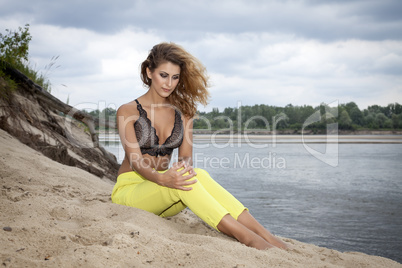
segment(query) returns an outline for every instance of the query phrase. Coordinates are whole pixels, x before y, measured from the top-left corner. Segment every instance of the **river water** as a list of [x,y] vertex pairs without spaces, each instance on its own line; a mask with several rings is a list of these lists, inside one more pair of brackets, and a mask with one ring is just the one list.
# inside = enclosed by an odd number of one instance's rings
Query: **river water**
[[[276,142],[278,143],[250,142],[211,142],[205,139],[196,139],[194,146],[194,166],[206,169],[211,176],[241,201],[260,222],[274,234],[341,251],[356,251],[386,257],[402,263],[402,143],[391,144],[383,143],[360,143],[355,137],[356,143],[336,143],[336,150],[330,149],[326,143]],[[121,160],[124,155],[120,143],[103,143],[107,149],[112,152]]]

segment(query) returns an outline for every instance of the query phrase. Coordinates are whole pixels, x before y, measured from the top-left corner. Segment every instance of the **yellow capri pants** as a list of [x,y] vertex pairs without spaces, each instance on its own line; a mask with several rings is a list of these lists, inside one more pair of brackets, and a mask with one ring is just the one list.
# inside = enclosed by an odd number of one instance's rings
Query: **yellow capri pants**
[[[167,217],[175,215],[187,207],[188,207],[199,217],[209,225],[218,230],[217,226],[223,217],[228,214],[237,220],[238,216],[247,208],[232,195],[214,180],[211,177],[204,169],[194,168],[197,175],[192,179],[196,178],[197,182],[190,186],[194,189],[186,191],[161,186],[146,179],[134,171],[123,173],[119,175],[111,196],[114,203],[138,208],[153,213],[162,217]],[[162,173],[167,171],[158,171]]]

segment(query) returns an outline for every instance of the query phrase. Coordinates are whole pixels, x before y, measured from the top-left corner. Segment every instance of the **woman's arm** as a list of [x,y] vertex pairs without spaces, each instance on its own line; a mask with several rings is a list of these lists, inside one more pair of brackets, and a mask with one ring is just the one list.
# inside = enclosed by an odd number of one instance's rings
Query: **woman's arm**
[[192,156],[193,154],[193,119],[188,117],[184,117],[183,119],[184,133],[183,141],[179,149],[178,159],[180,163],[180,161],[184,161],[188,166],[192,166],[193,162]]
[[[191,168],[186,166],[184,162],[175,165],[166,172],[162,173],[157,172],[151,165],[150,161],[147,161],[142,155],[135,132],[134,123],[139,118],[138,112],[134,109],[132,105],[126,104],[118,109],[116,117],[117,117],[117,125],[120,138],[123,147],[125,151],[125,156],[131,168],[147,179],[158,184],[166,187],[184,190],[191,190],[191,187],[184,187],[196,182],[196,180],[190,181],[186,181],[194,176],[191,172],[188,176],[182,176],[187,172],[191,170]],[[179,171],[177,170],[183,167],[185,168]]]
[[142,155],[136,136],[134,127],[134,123],[139,117],[138,113],[131,104],[125,104],[120,107],[117,111],[116,119],[118,131],[123,148],[125,152],[125,157],[129,164],[132,170],[134,170],[147,179],[156,183],[159,179],[159,173],[152,168],[149,163],[146,162]]

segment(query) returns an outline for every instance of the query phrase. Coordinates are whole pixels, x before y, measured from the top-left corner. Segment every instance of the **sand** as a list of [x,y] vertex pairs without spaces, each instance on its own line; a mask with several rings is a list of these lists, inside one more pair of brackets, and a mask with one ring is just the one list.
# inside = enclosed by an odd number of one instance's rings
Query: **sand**
[[137,209],[114,204],[110,201],[110,195],[113,185],[111,181],[99,178],[81,169],[61,164],[24,145],[4,131],[0,129],[0,179],[1,183],[0,206],[1,211],[0,224],[0,260],[3,267],[182,267],[376,267],[402,267],[401,264],[385,258],[354,252],[341,252],[285,238],[282,238],[292,245],[293,249],[289,251],[274,249],[262,251],[247,247],[207,226],[188,209],[169,219],[163,219],[150,213]]

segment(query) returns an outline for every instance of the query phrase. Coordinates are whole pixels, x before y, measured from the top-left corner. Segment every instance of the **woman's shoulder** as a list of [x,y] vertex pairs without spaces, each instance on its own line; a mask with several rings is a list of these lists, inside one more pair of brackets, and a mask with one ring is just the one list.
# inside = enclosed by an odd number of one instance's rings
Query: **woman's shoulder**
[[137,107],[137,103],[134,101],[130,101],[132,102],[129,102],[120,106],[117,111],[117,115],[127,116],[138,115],[139,113]]

